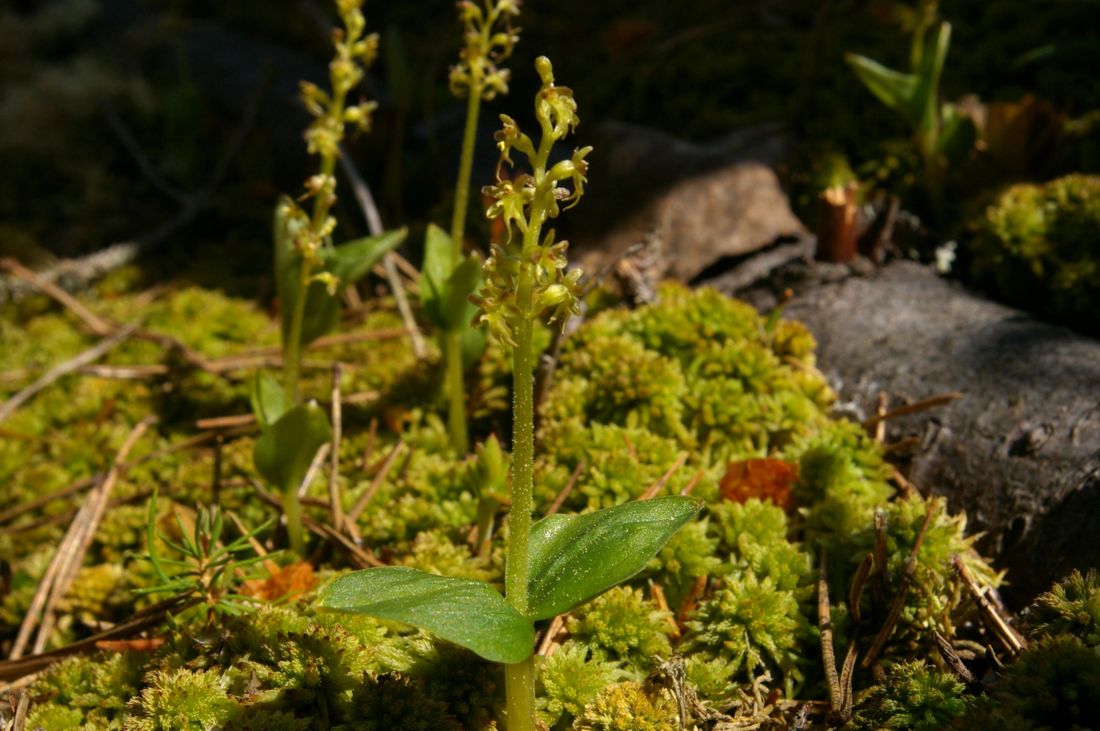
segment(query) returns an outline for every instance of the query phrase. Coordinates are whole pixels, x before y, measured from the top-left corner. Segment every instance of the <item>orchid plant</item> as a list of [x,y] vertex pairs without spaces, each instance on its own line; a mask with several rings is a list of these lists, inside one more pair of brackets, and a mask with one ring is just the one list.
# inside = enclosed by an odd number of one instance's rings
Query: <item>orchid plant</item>
[[[349,127],[361,132],[369,131],[374,102],[349,103],[349,98],[378,53],[378,35],[365,33],[365,20],[361,8],[363,0],[336,0],[343,28],[333,30],[334,57],[329,66],[330,92],[306,81],[301,84],[301,97],[313,120],[304,134],[309,153],[319,157],[319,171],[305,182],[305,192],[298,201],[284,196],[276,206],[274,228],[276,288],[280,303],[283,371],[282,383],[265,373],[259,373],[253,385],[252,408],[262,431],[254,450],[254,464],[262,476],[281,491],[290,545],[299,554],[304,550],[299,489],[317,450],[332,437],[327,414],[314,402],[302,403],[298,389],[302,348],[334,328],[339,320],[339,289],[363,278],[380,258],[403,241],[407,232],[403,229],[333,245],[336,222],[330,212],[337,199],[335,169],[341,144]],[[312,199],[312,209],[308,211],[299,203]]]
[[452,68],[449,81],[453,94],[467,97],[467,110],[450,233],[435,225],[429,225],[425,242],[421,298],[426,316],[439,330],[439,342],[444,361],[444,383],[448,407],[448,430],[452,447],[457,454],[465,455],[469,446],[464,383],[464,353],[480,353],[484,343],[482,333],[468,326],[476,311],[466,300],[481,284],[481,262],[474,256],[467,256],[464,250],[465,228],[475,139],[481,103],[507,93],[510,71],[500,66],[511,54],[518,39],[518,29],[511,27],[511,20],[519,14],[519,0],[461,0],[458,5],[460,19],[464,27],[464,44],[458,64]]
[[533,349],[532,330],[537,319],[560,325],[577,310],[578,271],[567,271],[566,242],[556,242],[553,230],[544,231],[546,223],[582,197],[591,148],[576,149],[570,158],[551,164],[552,146],[569,135],[578,123],[577,106],[570,89],[555,85],[551,61],[541,56],[535,65],[542,82],[534,106],[542,134],[537,144],[509,116],[501,115],[502,129],[496,136],[502,164],[513,165],[513,154],[524,154],[531,169],[495,183],[484,191],[494,199],[487,216],[504,220],[511,235],[507,242],[494,245],[484,268],[485,282],[476,300],[490,336],[512,354],[514,383],[512,475],[504,596],[486,582],[435,575],[405,567],[375,567],[340,577],[321,592],[320,605],[325,609],[364,614],[417,626],[506,666],[507,722],[509,731],[535,731],[535,685],[534,644],[536,623],[566,613],[635,575],[700,508],[700,502],[684,495],[633,502],[584,515],[550,515],[532,525],[534,448]]

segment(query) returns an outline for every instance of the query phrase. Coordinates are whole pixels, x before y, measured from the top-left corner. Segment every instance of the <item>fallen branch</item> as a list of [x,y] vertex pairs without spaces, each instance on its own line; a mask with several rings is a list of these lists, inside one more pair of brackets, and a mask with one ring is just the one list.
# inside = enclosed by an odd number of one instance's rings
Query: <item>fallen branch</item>
[[178,595],[141,610],[128,620],[89,637],[57,649],[20,658],[0,661],[0,681],[9,683],[30,674],[41,671],[54,662],[68,656],[94,650],[99,642],[129,637],[157,626],[170,614],[177,613],[197,604],[201,601],[200,597],[188,595]]
[[31,270],[21,264],[13,258],[6,257],[0,260],[0,267],[7,269],[10,273],[41,291],[69,310],[86,324],[92,334],[99,337],[106,336],[115,328],[86,307],[70,294],[51,282],[47,281]]
[[953,555],[952,560],[953,566],[977,605],[983,621],[990,630],[1011,654],[1017,655],[1027,647],[1027,642],[1007,621],[985,594],[970,573],[965,563],[959,555]]
[[54,560],[59,562],[59,567],[55,573],[48,601],[42,613],[33,652],[38,653],[44,649],[56,622],[56,608],[68,592],[80,569],[106,511],[110,495],[129,453],[157,418],[149,416],[142,420],[133,428],[120,448],[107,474],[96,490],[91,493],[86,503],[88,510],[85,520],[74,520],[73,527],[77,529],[67,551],[58,550]]

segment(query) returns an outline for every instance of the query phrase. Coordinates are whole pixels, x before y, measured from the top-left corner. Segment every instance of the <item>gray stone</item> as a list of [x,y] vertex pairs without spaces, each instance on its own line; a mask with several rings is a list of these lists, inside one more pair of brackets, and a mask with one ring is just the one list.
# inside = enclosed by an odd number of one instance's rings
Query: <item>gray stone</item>
[[579,261],[588,270],[597,271],[638,243],[646,246],[652,266],[650,275],[692,280],[721,259],[744,256],[782,239],[804,239],[808,233],[791,211],[788,200],[771,165],[782,157],[783,142],[774,128],[764,127],[742,130],[706,144],[697,144],[652,130],[621,124],[604,124],[597,131],[590,189],[593,194],[584,203],[589,209],[572,236]]
[[805,322],[819,341],[818,365],[838,389],[841,399],[867,411],[884,390],[894,406],[957,390],[966,397],[941,408],[889,422],[889,438],[916,437],[920,442],[908,475],[920,487],[948,497],[952,508],[967,511],[970,529],[987,533],[979,545],[1009,571],[1007,595],[1014,604],[1024,602],[1073,568],[1100,567],[1100,342],[984,299],[912,262],[895,262],[868,276],[829,281],[811,275],[800,283],[782,282],[796,291],[784,314]]

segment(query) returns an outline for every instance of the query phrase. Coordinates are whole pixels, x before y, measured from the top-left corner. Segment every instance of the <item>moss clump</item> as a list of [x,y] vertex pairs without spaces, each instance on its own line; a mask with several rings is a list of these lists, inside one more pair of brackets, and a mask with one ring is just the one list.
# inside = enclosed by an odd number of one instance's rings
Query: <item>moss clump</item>
[[721,658],[732,663],[743,680],[752,680],[771,670],[777,670],[792,681],[798,681],[803,676],[799,666],[804,663],[800,651],[800,640],[809,634],[809,626],[794,592],[781,590],[771,577],[760,578],[750,572],[740,575],[731,575],[719,581],[715,590],[690,616],[687,622],[688,632],[681,646],[684,652],[700,652],[709,658]]
[[813,369],[812,338],[799,326],[785,326],[771,334],[753,308],[708,289],[691,290],[678,285],[663,285],[659,303],[631,311],[609,309],[585,324],[564,345],[553,385],[542,408],[539,437],[548,455],[541,468],[547,476],[541,497],[552,500],[551,487],[561,487],[582,459],[587,463],[569,506],[603,507],[634,498],[659,479],[681,452],[687,452],[686,468],[671,476],[666,490],[680,490],[701,470],[694,494],[707,499],[714,497],[726,461],[774,452],[826,423],[825,409],[834,397],[822,377]]
[[719,550],[729,558],[720,571],[742,574],[749,573],[761,578],[769,577],[781,591],[795,591],[800,598],[805,598],[812,575],[810,557],[788,539],[788,516],[774,504],[753,498],[744,503],[724,501],[711,507],[713,531],[719,540]]
[[845,731],[876,731],[880,729],[911,729],[915,731],[937,731],[946,727],[967,709],[963,697],[964,685],[955,676],[925,665],[920,661],[900,663],[890,668],[884,680],[874,686],[860,699],[850,722],[844,726]]
[[1027,619],[1031,636],[1039,638],[1066,634],[1074,636],[1089,647],[1100,647],[1100,574],[1091,569],[1084,575],[1075,569],[1069,576],[1054,585],[1051,591],[1040,595],[1029,609]]
[[601,690],[593,702],[588,705],[572,727],[576,731],[674,731],[680,728],[680,720],[676,703],[667,690],[662,688],[651,688],[640,682],[628,681],[608,686]]
[[1062,636],[1031,646],[1013,663],[1006,668],[988,695],[974,701],[973,707],[955,724],[959,729],[994,728],[1022,731],[1026,729],[1076,729],[1097,728],[1100,723],[1100,654],[1071,636]]
[[196,671],[184,668],[173,671],[154,671],[147,680],[147,685],[130,704],[132,712],[124,727],[130,731],[202,730],[225,726],[238,710],[237,704],[226,692],[226,681],[218,669]]
[[567,622],[569,633],[577,641],[589,648],[595,656],[622,661],[636,668],[649,669],[660,658],[669,658],[672,649],[669,637],[675,629],[671,621],[671,613],[660,609],[654,601],[645,599],[640,590],[619,585],[573,612]]
[[1100,289],[1100,176],[1070,175],[1041,185],[1020,184],[1010,187],[988,208],[977,223],[972,245],[973,253],[972,272],[978,280],[991,286],[1003,297],[1024,307],[1095,329],[1100,307],[1096,294]]
[[583,643],[568,641],[550,656],[544,660],[539,668],[538,676],[541,692],[539,698],[539,719],[551,729],[567,724],[582,713],[585,707],[595,700],[600,691],[618,681],[625,679],[626,674],[619,663],[605,659],[594,653]]

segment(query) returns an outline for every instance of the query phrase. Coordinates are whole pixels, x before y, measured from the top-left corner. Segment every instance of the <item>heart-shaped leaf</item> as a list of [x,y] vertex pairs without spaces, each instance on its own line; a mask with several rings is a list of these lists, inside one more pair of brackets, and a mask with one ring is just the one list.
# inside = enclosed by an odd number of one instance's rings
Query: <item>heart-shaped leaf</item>
[[298,489],[318,449],[331,439],[331,430],[326,413],[314,402],[288,409],[282,416],[265,428],[255,443],[253,455],[255,466],[263,477],[284,492]]
[[912,125],[917,125],[920,120],[920,112],[914,104],[915,97],[919,81],[915,75],[900,72],[890,69],[871,59],[860,55],[850,53],[845,55],[845,59],[868,90],[889,108],[900,114]]
[[283,415],[292,405],[278,381],[267,372],[259,371],[253,381],[250,397],[252,410],[261,428],[266,429]]
[[474,317],[476,309],[467,299],[481,284],[482,263],[474,256],[456,258],[452,238],[437,225],[430,224],[426,232],[424,258],[421,276],[421,302],[425,313],[432,323],[443,330],[453,331],[464,328]]
[[401,244],[407,236],[407,227],[384,232],[376,236],[365,237],[344,243],[333,248],[321,251],[325,269],[335,275],[343,284],[350,284],[361,280],[383,256]]
[[363,570],[340,577],[322,591],[319,605],[325,609],[357,613],[405,623],[427,630],[444,639],[469,649],[487,660],[509,664],[521,662],[532,654],[534,639],[533,623],[514,610],[494,588],[484,582],[439,576],[405,567],[382,567]]
[[469,301],[469,296],[481,286],[483,265],[479,259],[472,255],[462,260],[454,270],[447,282],[444,293],[442,320],[447,330],[466,329],[476,314],[478,308]]
[[703,502],[687,496],[668,496],[649,500],[632,502],[612,508],[580,515],[551,515],[532,525],[529,547],[528,617],[533,620],[547,619],[572,609],[638,573],[675,533],[701,509]]
[[[314,274],[328,272],[337,278],[342,285],[353,284],[366,275],[383,255],[400,245],[407,235],[407,228],[375,235],[320,250],[321,266]],[[294,245],[294,237],[303,224],[298,220],[287,217],[288,204],[281,203],[276,207],[275,228],[275,268],[277,293],[280,303],[281,324],[284,341],[289,338],[295,303],[301,295],[301,258]],[[300,343],[305,345],[332,330],[339,321],[339,299],[330,293],[324,283],[313,281],[307,287]]]

